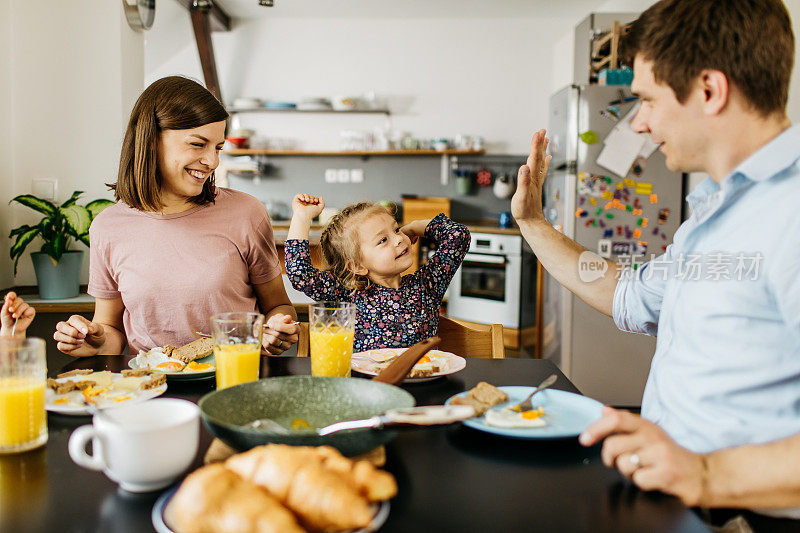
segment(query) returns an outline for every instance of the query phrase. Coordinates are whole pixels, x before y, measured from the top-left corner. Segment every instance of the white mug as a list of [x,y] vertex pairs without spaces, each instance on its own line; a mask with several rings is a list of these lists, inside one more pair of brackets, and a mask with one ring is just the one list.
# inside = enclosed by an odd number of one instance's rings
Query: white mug
[[[75,463],[86,468],[103,472],[112,480],[119,483],[122,489],[132,492],[148,492],[166,487],[187,470],[195,458],[199,442],[199,407],[192,402],[180,399],[162,398],[131,405],[105,410],[93,416],[92,424],[79,427],[72,434],[69,441],[69,454]],[[93,455],[86,454],[85,447],[90,438],[93,445]]]

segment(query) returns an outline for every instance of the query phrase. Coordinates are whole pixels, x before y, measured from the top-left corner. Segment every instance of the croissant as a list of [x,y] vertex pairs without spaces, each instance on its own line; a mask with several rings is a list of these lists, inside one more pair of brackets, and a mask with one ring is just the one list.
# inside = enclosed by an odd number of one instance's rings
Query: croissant
[[390,499],[397,494],[397,485],[393,476],[389,473],[375,468],[370,462],[363,460],[355,462],[345,457],[336,449],[330,446],[320,446],[318,447],[309,447],[317,455],[322,458],[325,467],[345,477],[359,492],[363,496],[372,502]]
[[168,506],[168,519],[180,533],[299,533],[305,531],[297,522],[293,514],[265,491],[256,485],[241,478],[218,463],[198,469],[186,478]]
[[264,488],[296,514],[307,527],[318,530],[343,530],[364,528],[370,523],[373,513],[367,500],[359,494],[358,490],[339,474],[324,467],[322,458],[310,447],[297,448],[289,446],[273,444],[254,448],[249,451],[230,457],[224,466],[242,477]]

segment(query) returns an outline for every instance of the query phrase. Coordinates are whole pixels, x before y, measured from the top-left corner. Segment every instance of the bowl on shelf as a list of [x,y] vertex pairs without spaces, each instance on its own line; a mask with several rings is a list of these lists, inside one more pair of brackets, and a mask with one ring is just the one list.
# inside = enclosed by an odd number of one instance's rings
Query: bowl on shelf
[[226,140],[237,148],[246,148],[248,144],[249,138],[247,137],[241,137],[227,136]]

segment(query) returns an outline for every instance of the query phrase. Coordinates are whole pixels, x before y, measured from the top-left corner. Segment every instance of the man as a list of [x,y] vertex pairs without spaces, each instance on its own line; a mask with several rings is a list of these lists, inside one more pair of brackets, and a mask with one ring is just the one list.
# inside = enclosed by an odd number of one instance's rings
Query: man
[[[554,229],[541,214],[541,189],[549,161],[545,131],[534,134],[528,163],[520,169],[512,212],[541,263],[558,281],[596,309],[612,317],[620,330],[657,335],[657,345],[642,404],[642,417],[606,408],[602,419],[586,429],[580,440],[586,446],[603,440],[603,462],[618,469],[646,491],[656,489],[679,496],[688,505],[765,508],[800,507],[800,323],[800,127],[792,127],[785,112],[794,51],[794,39],[788,14],[780,0],[662,0],[644,12],[631,29],[625,45],[634,61],[633,92],[641,98],[641,106],[631,125],[636,132],[649,133],[673,171],[709,173],[710,177],[688,197],[693,215],[679,229],[666,253],[634,271],[611,263],[603,278],[587,284],[579,279],[577,267],[583,248]],[[699,259],[700,276],[686,277],[685,262],[690,258]],[[748,262],[747,271],[738,268],[743,260]]]

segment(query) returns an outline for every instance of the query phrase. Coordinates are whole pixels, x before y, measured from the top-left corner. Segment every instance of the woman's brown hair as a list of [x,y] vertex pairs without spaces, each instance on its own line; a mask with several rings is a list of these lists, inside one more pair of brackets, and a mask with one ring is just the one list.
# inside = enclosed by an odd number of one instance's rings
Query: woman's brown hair
[[[229,117],[224,107],[204,86],[190,79],[179,76],[171,76],[157,80],[144,90],[134,105],[123,141],[117,183],[107,185],[115,192],[115,198],[139,210],[158,211],[163,207],[160,198],[162,178],[158,169],[158,144],[160,131],[167,129],[173,130],[190,129],[225,120]],[[214,173],[206,181],[200,194],[189,200],[199,205],[213,202],[215,194]]]
[[334,216],[323,231],[320,238],[320,242],[324,263],[323,269],[333,275],[347,290],[364,290],[372,283],[367,276],[359,275],[354,272],[353,268],[361,259],[359,240],[356,234],[357,220],[363,220],[366,216],[384,213],[392,216],[388,209],[381,205],[370,202],[362,202],[346,207]]

